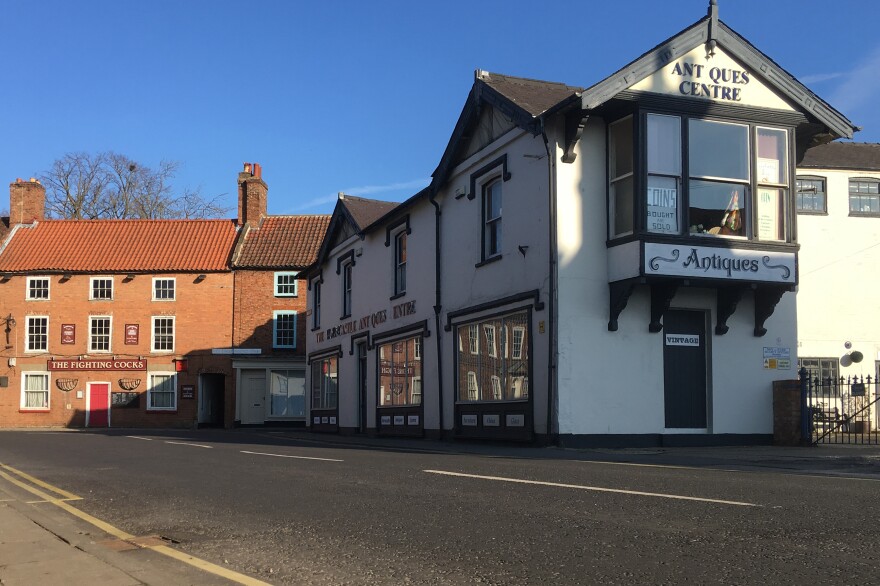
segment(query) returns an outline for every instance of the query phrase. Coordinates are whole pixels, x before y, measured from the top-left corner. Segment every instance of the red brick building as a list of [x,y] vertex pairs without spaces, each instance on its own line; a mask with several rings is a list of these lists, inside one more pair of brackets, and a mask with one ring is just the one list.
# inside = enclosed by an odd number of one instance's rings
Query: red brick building
[[[247,165],[239,177],[239,215],[237,220],[45,220],[45,191],[38,181],[17,181],[10,186],[10,217],[0,219],[0,426],[191,427],[198,425],[232,426],[241,422],[233,360],[247,374],[262,368],[274,400],[280,392],[279,378],[303,367],[304,339],[296,327],[298,314],[305,308],[306,287],[300,285],[295,272],[314,257],[328,219],[320,216],[269,217],[266,213],[267,189],[257,165]],[[268,404],[267,416],[277,414],[281,405]],[[285,409],[293,406],[285,388]],[[292,420],[287,410],[277,420]]]
[[234,272],[233,331],[232,363],[238,391],[235,409],[235,422],[240,425],[286,424],[305,425],[306,412],[305,375],[305,359],[307,292],[306,281],[299,279],[299,272],[315,261],[330,215],[290,215],[268,216],[266,212],[267,187],[261,176],[259,164],[239,174],[239,217],[243,227],[230,264]]

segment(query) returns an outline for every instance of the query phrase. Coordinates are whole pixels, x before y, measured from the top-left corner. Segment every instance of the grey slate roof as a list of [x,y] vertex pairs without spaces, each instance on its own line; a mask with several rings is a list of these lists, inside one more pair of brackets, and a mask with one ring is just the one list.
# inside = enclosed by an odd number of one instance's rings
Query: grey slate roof
[[357,230],[362,231],[374,222],[398,206],[398,203],[385,201],[362,198],[344,194],[340,196],[339,201],[345,208],[356,225]]
[[476,76],[488,86],[517,105],[533,117],[537,117],[561,102],[582,92],[583,88],[560,83],[517,77],[482,71],[478,71]]
[[874,143],[846,142],[833,142],[812,148],[807,150],[802,161],[798,164],[798,168],[848,169],[857,170],[880,171],[880,144]]

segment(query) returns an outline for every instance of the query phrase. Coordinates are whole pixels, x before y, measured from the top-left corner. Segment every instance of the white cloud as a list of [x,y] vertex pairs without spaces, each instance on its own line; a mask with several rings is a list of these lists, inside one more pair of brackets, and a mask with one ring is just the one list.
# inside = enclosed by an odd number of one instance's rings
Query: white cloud
[[850,115],[861,107],[869,103],[874,104],[880,94],[880,45],[859,62],[855,68],[843,76],[843,81],[837,86],[829,97],[829,101],[832,106]]
[[[405,199],[414,194],[416,190],[420,189],[426,186],[430,183],[430,179],[419,179],[410,181],[394,183],[383,185],[371,185],[345,188],[340,191],[348,195],[363,196],[380,193],[394,192],[404,190],[408,190],[413,193],[406,193]],[[299,209],[307,209],[321,206],[326,204],[335,202],[338,198],[338,193],[321,197],[312,200],[298,206]]]
[[802,76],[798,78],[802,83],[809,84],[819,83],[833,79],[836,79],[847,75],[847,72],[835,72],[833,73],[814,74]]

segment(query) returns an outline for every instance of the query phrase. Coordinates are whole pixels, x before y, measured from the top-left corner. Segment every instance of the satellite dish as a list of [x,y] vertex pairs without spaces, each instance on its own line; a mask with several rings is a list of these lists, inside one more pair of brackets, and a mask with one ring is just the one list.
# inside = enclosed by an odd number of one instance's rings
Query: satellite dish
[[863,354],[859,351],[853,351],[850,355],[850,357],[853,363],[859,363],[864,359]]

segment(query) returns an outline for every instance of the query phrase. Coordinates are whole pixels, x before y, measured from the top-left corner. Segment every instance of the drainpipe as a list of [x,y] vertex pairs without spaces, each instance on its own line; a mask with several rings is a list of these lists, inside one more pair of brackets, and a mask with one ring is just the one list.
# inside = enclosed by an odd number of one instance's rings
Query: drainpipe
[[549,270],[548,319],[549,353],[548,360],[548,371],[547,428],[548,440],[553,441],[553,412],[555,404],[557,350],[558,346],[555,333],[555,313],[557,289],[556,285],[557,277],[557,223],[556,216],[557,212],[555,182],[555,158],[551,154],[545,126],[545,120],[543,115],[540,119],[540,126],[548,161],[549,232]]
[[433,307],[435,316],[435,325],[438,377],[438,401],[439,435],[441,440],[444,434],[443,383],[443,377],[441,321],[440,317],[442,308],[441,301],[441,251],[440,220],[441,212],[439,203],[435,200],[436,192],[433,188],[428,199],[435,209],[435,303]]

